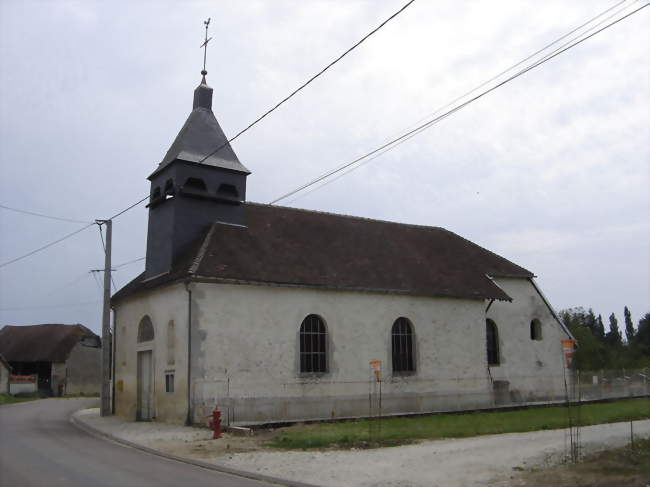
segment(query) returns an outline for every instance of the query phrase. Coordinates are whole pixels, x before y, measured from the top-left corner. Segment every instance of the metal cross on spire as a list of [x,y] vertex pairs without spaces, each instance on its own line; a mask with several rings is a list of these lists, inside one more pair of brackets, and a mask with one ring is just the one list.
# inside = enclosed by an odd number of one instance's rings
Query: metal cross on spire
[[212,39],[212,37],[208,38],[208,29],[211,18],[208,18],[207,21],[204,21],[205,29],[205,41],[200,47],[204,49],[204,56],[203,69],[200,73],[204,76],[204,78],[207,73],[206,69],[207,47],[208,42]]

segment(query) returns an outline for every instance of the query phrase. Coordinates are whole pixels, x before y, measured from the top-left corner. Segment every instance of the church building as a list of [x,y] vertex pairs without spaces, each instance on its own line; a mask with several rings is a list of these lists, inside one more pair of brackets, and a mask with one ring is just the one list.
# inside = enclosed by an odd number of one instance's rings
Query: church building
[[492,407],[505,404],[557,400],[564,396],[564,361],[561,341],[572,338],[536,284],[533,273],[445,229],[247,202],[246,181],[251,172],[238,160],[212,111],[212,89],[206,84],[205,74],[194,92],[193,109],[167,153],[152,173],[145,271],[111,297],[114,314],[114,413],[125,418],[183,423],[203,422],[215,405],[221,407],[226,422],[239,424],[368,416],[381,398],[381,414],[402,414]]

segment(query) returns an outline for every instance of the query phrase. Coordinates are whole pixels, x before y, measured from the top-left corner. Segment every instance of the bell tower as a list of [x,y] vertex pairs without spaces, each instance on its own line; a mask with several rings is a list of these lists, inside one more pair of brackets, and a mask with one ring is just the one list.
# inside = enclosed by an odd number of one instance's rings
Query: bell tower
[[151,183],[150,197],[148,207],[149,211],[145,279],[172,271],[174,265],[197,239],[204,235],[211,224],[217,221],[238,225],[245,225],[243,202],[246,196],[246,178],[251,172],[241,164],[229,143],[212,111],[212,99],[213,89],[207,85],[205,76],[207,72],[203,68],[201,82],[194,92],[193,109],[165,156],[156,169],[148,178]]

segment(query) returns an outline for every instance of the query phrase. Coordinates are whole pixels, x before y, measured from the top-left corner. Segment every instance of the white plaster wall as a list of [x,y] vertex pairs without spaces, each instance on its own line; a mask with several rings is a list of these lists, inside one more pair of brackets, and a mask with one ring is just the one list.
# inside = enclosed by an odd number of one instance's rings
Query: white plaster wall
[[69,355],[66,364],[65,394],[99,394],[101,390],[101,348],[84,346],[80,341],[74,346]]
[[[500,365],[489,367],[494,380],[509,380],[511,399],[529,401],[564,398],[564,368],[561,340],[570,338],[555,319],[547,306],[530,281],[524,279],[500,278],[495,280],[513,300],[512,302],[494,302],[486,315],[496,323],[498,328],[500,357]],[[538,319],[542,325],[542,341],[530,340],[530,324],[533,319]]]
[[[115,371],[115,406],[117,415],[131,419],[136,419],[137,397],[137,351],[153,350],[154,404],[154,415],[157,420],[179,423],[183,422],[186,414],[187,382],[187,325],[188,295],[183,284],[170,286],[156,289],[145,294],[134,296],[121,301],[115,305],[116,334]],[[149,315],[153,323],[155,336],[153,342],[137,343],[138,324],[145,315]],[[175,377],[174,393],[165,393],[165,373],[173,373]],[[168,324],[169,320],[174,320],[174,339],[168,340]],[[173,363],[169,363],[169,347],[170,341],[174,344],[173,348],[175,355]]]
[[[498,283],[513,299],[513,303],[494,302],[486,316],[496,321],[499,331],[501,365],[487,368],[485,327],[486,301],[268,286],[192,283],[192,398],[194,422],[202,422],[216,404],[223,408],[225,422],[245,423],[368,415],[369,392],[377,393],[377,385],[370,382],[369,361],[382,360],[382,413],[425,412],[495,406],[492,380],[509,381],[511,401],[552,400],[563,393],[561,339],[567,337],[531,283],[524,279],[498,279]],[[183,422],[186,414],[187,330],[188,293],[182,283],[123,300],[116,308],[116,413],[135,420],[137,389],[137,351],[154,350],[154,406],[156,420]],[[309,313],[323,317],[328,330],[328,371],[323,375],[299,373],[299,326]],[[416,372],[410,375],[391,376],[391,328],[396,318],[404,316],[412,322],[415,338]],[[138,323],[147,314],[154,324],[155,340],[137,344]],[[535,317],[542,322],[543,341],[530,340],[530,321]],[[175,393],[165,393],[165,372],[175,372]],[[171,329],[175,337],[166,336]]]
[[[226,407],[232,403],[236,422],[368,415],[369,361],[382,360],[384,382],[382,386],[384,412],[414,412],[490,405],[485,353],[485,305],[483,301],[320,290],[270,286],[204,284],[194,284],[197,353],[193,367],[194,397],[198,405],[196,414],[208,412],[216,403]],[[329,336],[329,371],[322,375],[301,375],[299,371],[299,326],[308,314],[317,314],[325,320]],[[391,377],[391,327],[401,315],[412,322],[416,340],[416,373],[410,376]]]

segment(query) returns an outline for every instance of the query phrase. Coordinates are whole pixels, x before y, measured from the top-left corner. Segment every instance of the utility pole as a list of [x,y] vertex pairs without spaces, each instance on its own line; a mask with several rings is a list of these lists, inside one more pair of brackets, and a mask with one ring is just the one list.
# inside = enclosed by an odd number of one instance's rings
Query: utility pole
[[101,356],[102,362],[101,385],[101,393],[100,416],[110,416],[112,413],[111,409],[110,390],[111,349],[110,316],[111,273],[111,256],[112,234],[112,220],[108,220],[96,220],[97,225],[106,225],[105,265],[104,272],[104,285],[102,327],[102,351]]

